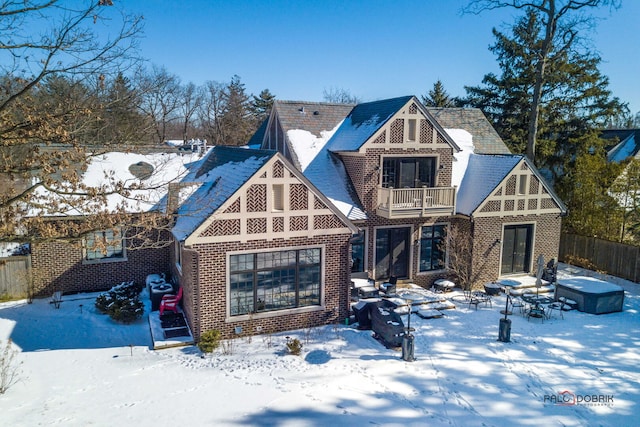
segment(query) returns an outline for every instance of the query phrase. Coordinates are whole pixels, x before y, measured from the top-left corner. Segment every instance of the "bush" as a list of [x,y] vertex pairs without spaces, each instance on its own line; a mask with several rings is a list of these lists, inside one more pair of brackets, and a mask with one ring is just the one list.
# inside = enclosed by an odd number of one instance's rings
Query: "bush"
[[302,344],[299,339],[295,338],[293,339],[288,339],[286,345],[288,350],[290,354],[295,355],[300,355],[302,350]]
[[198,343],[198,348],[204,353],[210,353],[219,347],[220,343],[221,336],[221,332],[218,330],[209,330],[202,334]]
[[139,299],[140,287],[133,282],[124,282],[115,286],[108,291],[99,295],[96,299],[95,304],[96,308],[101,312],[105,314],[109,314],[112,319],[124,323],[130,323],[142,317],[144,310],[144,305]]
[[12,342],[10,338],[2,348],[0,341],[0,394],[4,394],[10,387],[18,381],[19,372],[19,366],[23,362],[17,363],[15,359],[18,353],[18,351],[12,347]]

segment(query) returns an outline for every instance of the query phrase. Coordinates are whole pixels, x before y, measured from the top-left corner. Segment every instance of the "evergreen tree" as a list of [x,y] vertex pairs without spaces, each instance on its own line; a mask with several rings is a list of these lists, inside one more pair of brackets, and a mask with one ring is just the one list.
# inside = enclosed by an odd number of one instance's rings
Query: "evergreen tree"
[[430,107],[434,107],[447,108],[456,106],[456,100],[450,97],[448,93],[445,90],[443,84],[441,80],[437,80],[434,84],[433,89],[430,90],[427,95],[422,95],[422,101],[424,105]]
[[[466,10],[477,13],[481,11],[504,7],[509,7],[525,10],[526,15],[516,22],[516,27],[524,27],[528,28],[530,38],[534,43],[522,45],[526,49],[527,55],[513,59],[520,62],[514,65],[531,73],[526,90],[529,100],[526,115],[526,131],[527,141],[525,153],[532,161],[537,161],[536,153],[539,135],[543,129],[543,117],[549,91],[556,96],[562,95],[562,88],[554,89],[552,85],[565,82],[571,72],[577,73],[577,71],[564,70],[564,78],[557,81],[558,73],[563,74],[563,64],[569,64],[582,57],[587,60],[597,58],[596,66],[600,59],[590,52],[579,52],[580,31],[589,28],[593,25],[593,19],[583,13],[583,9],[607,5],[618,6],[618,0],[591,0],[587,1],[567,0],[514,0],[510,1],[494,0],[472,0]],[[592,83],[593,88],[599,86],[601,90],[606,90],[606,77],[604,82],[599,79]],[[571,78],[579,77],[584,80],[593,76],[587,75],[581,76],[574,74]],[[577,104],[577,108],[585,107],[585,104]],[[591,99],[598,99],[597,95]]]
[[270,111],[276,98],[268,89],[265,89],[260,92],[259,96],[253,96],[252,107],[252,112],[258,125],[266,118]]
[[95,143],[108,144],[116,144],[135,143],[144,138],[144,136],[149,130],[149,126],[145,125],[144,117],[139,113],[140,97],[137,91],[132,86],[131,81],[120,72],[113,81],[106,83],[107,87],[101,105],[101,118],[100,120],[103,125],[101,131],[101,137],[97,138]]
[[[569,139],[595,128],[601,128],[613,118],[624,113],[627,107],[616,98],[612,98],[608,87],[608,79],[599,72],[598,67],[601,60],[598,56],[590,52],[563,49],[554,52],[553,60],[547,64],[544,83],[540,93],[540,114],[537,120],[537,135],[536,164],[556,174],[563,173],[562,163],[565,158],[575,158],[576,151]],[[536,63],[543,41],[539,35],[543,30],[541,18],[535,9],[529,9],[526,15],[518,21],[512,29],[514,35],[510,37],[494,29],[493,33],[497,41],[490,49],[497,55],[502,75],[489,74],[484,77],[482,87],[465,87],[468,97],[466,103],[482,109],[512,151],[524,154],[529,148],[525,142],[530,132],[529,119],[536,76]]]
[[618,236],[621,225],[621,207],[616,198],[611,195],[609,190],[622,170],[622,165],[615,163],[608,162],[604,148],[604,141],[598,137],[597,132],[593,131],[571,139],[571,143],[577,148],[575,157],[565,158],[565,168],[568,172],[562,176],[557,186],[559,195],[566,203],[569,213],[568,217],[562,222],[564,228],[581,235],[594,236],[612,240]]
[[220,117],[223,141],[215,141],[215,145],[226,145],[237,146],[246,144],[255,128],[251,116],[251,105],[249,95],[246,94],[245,87],[241,81],[239,76],[234,75],[223,93],[223,108],[222,116]]
[[611,193],[616,199],[621,207],[621,218],[620,235],[619,240],[637,244],[640,242],[640,160],[634,158],[625,167],[624,171],[615,181],[611,189]]

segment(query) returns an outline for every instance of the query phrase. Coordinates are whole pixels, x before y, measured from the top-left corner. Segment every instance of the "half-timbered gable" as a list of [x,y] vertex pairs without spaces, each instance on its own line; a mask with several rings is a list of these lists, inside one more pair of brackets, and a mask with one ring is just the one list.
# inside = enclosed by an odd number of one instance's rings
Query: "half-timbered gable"
[[185,240],[186,245],[218,242],[259,240],[290,239],[296,237],[310,237],[318,235],[351,234],[348,219],[332,208],[325,196],[318,192],[301,173],[286,163],[280,155],[275,155],[232,195]]
[[459,211],[477,218],[484,217],[525,216],[532,215],[553,214],[560,215],[564,210],[562,203],[551,189],[524,156],[507,156],[475,155],[470,158],[468,167],[460,193]]

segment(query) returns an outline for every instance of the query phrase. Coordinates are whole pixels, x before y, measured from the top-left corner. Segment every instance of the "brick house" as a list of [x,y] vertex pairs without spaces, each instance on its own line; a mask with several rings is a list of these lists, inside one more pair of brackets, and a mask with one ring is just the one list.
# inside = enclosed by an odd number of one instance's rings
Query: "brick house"
[[168,246],[128,252],[122,247],[108,248],[113,257],[102,259],[100,254],[54,242],[35,249],[33,266],[49,274],[44,282],[64,291],[104,289],[106,284],[133,279],[142,283],[148,273],[167,272],[183,289],[183,309],[196,340],[205,330],[220,329],[225,337],[258,332],[274,332],[340,321],[348,316],[350,277],[368,277],[385,281],[390,275],[428,287],[438,277],[448,276],[445,236],[453,226],[465,231],[473,241],[472,265],[479,273],[479,282],[494,280],[500,276],[531,272],[536,256],[557,257],[564,206],[527,158],[510,153],[479,109],[426,109],[415,97],[409,96],[353,105],[276,101],[269,116],[251,140],[262,148],[213,147],[203,159],[188,164],[189,174],[172,184],[167,194],[154,207],[174,224],[158,238],[170,242]]
[[473,244],[472,264],[478,271],[478,282],[494,280],[503,275],[531,272],[538,253],[548,259],[558,255],[561,218],[566,208],[531,163],[524,156],[511,154],[479,109],[426,109],[414,95],[356,105],[342,119],[312,103],[276,102],[259,138],[263,148],[280,150],[359,228],[359,235],[351,241],[351,275],[384,280],[392,275],[427,287],[436,279],[447,275],[447,254],[442,249],[447,229],[454,226],[470,234]]

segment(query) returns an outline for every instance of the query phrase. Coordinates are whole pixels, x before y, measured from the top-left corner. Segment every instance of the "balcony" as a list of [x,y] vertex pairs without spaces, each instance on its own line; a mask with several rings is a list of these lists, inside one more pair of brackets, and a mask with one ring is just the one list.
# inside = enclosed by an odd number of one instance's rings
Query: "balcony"
[[388,219],[424,217],[443,216],[449,216],[455,214],[455,205],[456,187],[416,188],[405,188],[399,189],[378,187],[378,201],[377,214]]

